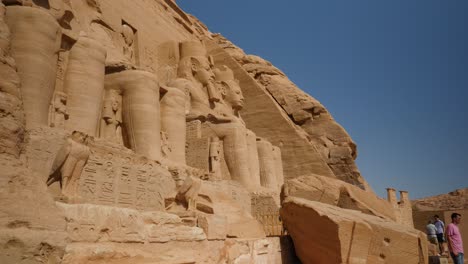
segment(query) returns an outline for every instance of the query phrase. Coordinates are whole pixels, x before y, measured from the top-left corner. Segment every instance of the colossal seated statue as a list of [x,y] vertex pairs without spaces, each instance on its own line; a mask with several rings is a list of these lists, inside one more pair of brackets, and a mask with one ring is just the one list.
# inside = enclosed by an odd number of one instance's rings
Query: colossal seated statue
[[243,107],[244,99],[238,80],[236,80],[232,71],[233,70],[224,65],[220,68],[216,68],[214,71],[215,75],[215,84],[221,94],[223,99],[217,106],[224,115],[234,118],[239,122],[245,124],[240,115],[240,111]]
[[[244,99],[239,85],[230,69],[225,66],[215,69],[211,59],[206,55],[206,51],[202,43],[190,41],[180,43],[179,48],[180,59],[178,67],[178,78],[169,82],[168,86],[180,90],[185,96],[185,104],[179,103],[179,109],[185,109],[187,122],[197,121],[203,130],[201,137],[206,139],[204,144],[208,146],[206,150],[206,169],[217,176],[220,169],[218,154],[218,149],[222,149],[224,160],[231,179],[237,181],[250,190],[254,190],[260,187],[260,168],[255,134],[247,129],[239,113],[243,106]],[[274,177],[269,181],[272,185],[264,186],[277,190],[277,174],[272,174],[267,177]],[[269,156],[273,156],[273,148],[269,147]],[[274,165],[271,161],[267,166],[271,166],[270,170],[274,170]],[[173,136],[166,127],[169,139]],[[192,140],[192,135],[187,135],[188,141]],[[179,146],[179,152],[183,146]]]
[[[247,129],[246,134],[248,153],[249,171],[251,175],[251,179],[250,186],[255,188],[261,186],[265,187],[272,190],[280,191],[283,181],[283,173],[281,155],[280,149],[264,139],[257,137],[254,132]],[[240,115],[244,102],[244,98],[239,83],[235,78],[232,70],[224,65],[214,70],[215,74],[216,85],[219,89],[223,99],[217,106],[221,111],[238,122],[245,124]]]
[[232,179],[241,182],[244,186],[249,187],[251,182],[248,165],[247,154],[246,129],[243,123],[231,113],[227,112],[219,90],[215,85],[215,75],[213,71],[213,66],[206,54],[204,46],[199,42],[182,42],[180,45],[180,59],[178,69],[178,79],[171,81],[168,86],[174,87],[185,93],[188,107],[186,115],[186,121],[199,120],[211,130],[217,137],[223,141],[223,145],[224,155],[228,169]]

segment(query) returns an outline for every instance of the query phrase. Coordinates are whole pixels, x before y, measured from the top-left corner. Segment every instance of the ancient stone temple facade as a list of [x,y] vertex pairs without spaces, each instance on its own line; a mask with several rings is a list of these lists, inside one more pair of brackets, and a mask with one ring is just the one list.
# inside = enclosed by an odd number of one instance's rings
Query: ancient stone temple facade
[[173,0],[2,0],[0,6],[0,210],[0,263],[258,263],[425,263],[427,255],[421,234],[412,228],[411,208],[377,198],[355,166],[356,146],[342,127],[335,122],[324,106],[295,86],[280,70],[261,58],[247,54],[219,35],[213,34],[197,19],[183,12]]

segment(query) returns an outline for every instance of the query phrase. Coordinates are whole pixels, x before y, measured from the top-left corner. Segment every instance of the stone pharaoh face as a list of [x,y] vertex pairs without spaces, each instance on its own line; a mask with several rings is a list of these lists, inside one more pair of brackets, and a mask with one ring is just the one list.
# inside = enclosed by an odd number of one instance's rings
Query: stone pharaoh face
[[209,83],[213,83],[214,79],[214,74],[210,64],[207,58],[203,57],[194,57],[192,61],[192,71],[195,78],[198,81],[204,85],[208,85]]
[[113,99],[111,104],[113,112],[114,111],[118,111],[119,107],[119,102],[115,99]]
[[225,82],[228,86],[228,88],[226,94],[226,101],[231,104],[233,108],[239,110],[243,108],[244,102],[244,98],[238,82],[234,80],[230,80]]

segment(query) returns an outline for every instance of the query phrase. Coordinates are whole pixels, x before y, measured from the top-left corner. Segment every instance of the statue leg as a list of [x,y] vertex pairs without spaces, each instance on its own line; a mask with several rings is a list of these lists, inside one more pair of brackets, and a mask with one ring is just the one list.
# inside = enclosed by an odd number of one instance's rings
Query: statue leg
[[22,6],[8,6],[6,9],[6,20],[11,32],[11,52],[12,56],[15,60],[21,82],[20,88],[22,97],[27,128],[48,125],[49,108],[53,95],[55,84],[57,54],[60,44],[60,27],[52,15],[42,9]]
[[247,129],[247,133],[246,133],[248,153],[249,169],[251,179],[251,183],[253,187],[257,187],[257,188],[261,186],[260,177],[260,167],[258,155],[257,145],[256,138],[257,138],[254,132],[250,130]]
[[185,109],[185,94],[181,91],[175,88],[169,88],[160,101],[161,115],[161,130],[167,133],[168,142],[172,150],[169,154],[169,159],[175,162],[186,164],[185,154],[186,132]]
[[284,183],[283,165],[282,164],[281,150],[279,147],[275,146],[273,146],[273,155],[275,168],[275,172],[277,177],[278,191],[280,191]]
[[226,124],[213,124],[212,127],[215,132],[223,139],[224,156],[232,179],[238,181],[247,188],[252,189],[252,180],[250,176],[248,157],[248,152],[246,132],[246,128],[242,124],[234,123],[228,123]]
[[122,90],[122,106],[123,128],[127,136],[128,146],[137,153],[154,160],[159,160],[161,156],[160,119],[159,86],[155,76],[151,73],[137,70],[128,70],[120,72],[106,75],[105,80],[106,89]]
[[275,171],[278,168],[275,164],[275,159],[273,147],[271,143],[265,140],[261,139],[257,140],[257,144],[260,166],[260,173],[261,185],[267,188],[277,191],[278,189],[278,177]]
[[104,91],[104,85],[105,63],[106,51],[100,42],[87,37],[81,36],[70,51],[68,66],[64,81],[64,88],[67,94],[67,109],[69,113],[69,118],[66,124],[66,128],[71,131],[75,130],[80,131],[95,137],[97,131],[102,104],[102,99]]

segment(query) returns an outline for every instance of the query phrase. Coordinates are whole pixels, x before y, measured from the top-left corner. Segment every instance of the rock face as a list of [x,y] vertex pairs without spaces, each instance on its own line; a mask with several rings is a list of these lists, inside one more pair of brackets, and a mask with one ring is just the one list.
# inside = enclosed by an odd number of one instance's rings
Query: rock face
[[283,199],[281,214],[285,227],[293,239],[295,244],[296,253],[303,263],[427,263],[427,242],[424,233],[418,231],[413,228],[413,221],[410,202],[402,191],[401,201],[396,201],[396,195],[393,189],[389,189],[389,195],[388,200],[383,200],[371,192],[365,191],[353,185],[340,181],[317,175],[309,175],[286,181],[284,185]]
[[342,209],[318,202],[310,201],[304,199],[290,197],[284,201],[281,214],[289,231],[295,242],[297,254],[303,263],[411,263],[426,263],[427,255],[426,235],[411,228],[404,228],[395,222],[372,216],[353,210]]
[[436,211],[459,210],[468,209],[468,187],[463,189],[458,189],[447,194],[443,194],[424,198],[411,201],[414,210],[419,211]]
[[287,181],[284,187],[284,192],[286,196],[296,197],[319,202],[343,208],[352,209],[371,215],[396,221],[397,220],[396,215],[394,210],[388,210],[389,202],[380,198],[369,192],[364,191],[356,186],[337,180],[330,179],[319,175],[310,175],[306,176],[300,177]]
[[1,128],[0,147],[0,153],[3,155],[11,155],[18,158],[19,156],[24,135],[24,115],[20,91],[20,80],[16,68],[16,62],[11,56],[10,48],[11,36],[10,29],[6,23],[5,18],[6,11],[5,7],[2,3],[0,6],[0,61],[1,59],[0,70],[0,95],[1,97],[0,104],[2,115],[0,116],[1,120],[0,124]]
[[[196,18],[183,12],[173,0],[138,1],[122,0],[2,0],[0,4],[0,246],[0,263],[299,263],[295,250],[303,263],[324,263],[326,254],[333,252],[334,258],[325,263],[403,263],[422,263],[425,255],[417,233],[412,228],[411,209],[405,199],[384,201],[376,196],[362,177],[354,162],[357,154],[356,146],[345,131],[319,102],[299,89],[278,69],[268,62],[254,55],[248,55],[218,34],[213,34]],[[324,227],[305,226],[311,220]],[[323,237],[318,241],[310,240],[315,236]]]

